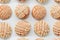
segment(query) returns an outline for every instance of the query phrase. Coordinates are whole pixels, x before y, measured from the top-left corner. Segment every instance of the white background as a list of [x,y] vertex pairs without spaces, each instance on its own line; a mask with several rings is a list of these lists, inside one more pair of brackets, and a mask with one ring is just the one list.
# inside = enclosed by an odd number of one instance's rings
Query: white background
[[[34,23],[37,21],[39,20],[35,20],[32,16],[31,13],[32,15],[32,9],[34,6],[35,5],[41,5],[45,6],[46,10],[47,10],[47,14],[45,18],[42,20],[44,20],[48,23],[50,28],[50,32],[49,35],[48,35],[45,37],[40,37],[43,38],[46,40],[54,40],[52,39],[58,36],[54,35],[53,30],[52,32],[52,27],[55,21],[57,21],[57,20],[52,18],[50,15],[50,10],[51,6],[55,5],[59,5],[53,1],[55,0],[49,0],[49,2],[45,4],[41,4],[39,3],[35,0],[27,0],[27,2],[23,3],[21,3],[16,0],[11,0],[10,3],[6,4],[9,5],[12,9],[12,15],[10,19],[6,20],[1,20],[0,18],[0,22],[6,22],[10,24],[12,28],[12,33],[11,37],[7,39],[6,40],[16,40],[16,39],[21,37],[22,36],[18,36],[15,32],[14,29],[15,25],[17,22],[18,21],[22,19],[17,18],[14,12],[15,7],[19,4],[21,4],[28,5],[30,8],[30,14],[28,18],[26,19],[25,20],[31,23],[31,29],[30,33],[26,36],[24,36],[30,40],[34,40],[40,36],[37,36],[34,32]],[[6,39],[3,39],[0,38],[0,40],[4,40]]]

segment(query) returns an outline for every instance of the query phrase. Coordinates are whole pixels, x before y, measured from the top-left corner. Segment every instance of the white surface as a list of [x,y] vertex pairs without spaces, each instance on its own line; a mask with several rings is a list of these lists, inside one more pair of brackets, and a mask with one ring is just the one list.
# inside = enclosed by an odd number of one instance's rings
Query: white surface
[[[47,14],[46,17],[43,20],[45,20],[49,24],[49,27],[50,27],[50,32],[49,35],[46,36],[46,37],[41,37],[44,38],[45,40],[52,40],[52,38],[55,38],[57,36],[53,34],[52,27],[53,25],[56,20],[54,19],[50,16],[50,9],[52,5],[58,4],[54,2],[53,0],[49,0],[49,2],[45,4],[41,4],[36,1],[36,0],[29,0],[26,3],[20,3],[20,2],[18,2],[17,0],[11,0],[11,2],[10,3],[8,3],[9,6],[11,6],[12,10],[13,13],[12,14],[11,18],[7,20],[2,20],[0,19],[0,22],[6,22],[9,23],[11,26],[12,27],[12,34],[11,37],[9,39],[6,39],[6,40],[16,40],[17,38],[20,38],[21,36],[18,36],[17,34],[15,34],[14,28],[17,21],[21,20],[21,19],[19,19],[15,16],[14,10],[16,6],[19,4],[24,4],[24,5],[28,5],[30,7],[30,14],[29,17],[27,19],[24,19],[31,23],[31,30],[30,33],[27,36],[24,36],[27,37],[29,40],[34,40],[40,36],[38,36],[34,33],[34,26],[33,26],[35,22],[39,20],[36,20],[32,17],[32,15],[31,15],[32,12],[31,11],[32,11],[32,8],[34,7],[34,5],[37,5],[38,4],[38,5],[42,5],[45,6],[46,10],[47,10]],[[0,38],[0,40],[3,40]],[[5,40],[5,39],[4,40]]]

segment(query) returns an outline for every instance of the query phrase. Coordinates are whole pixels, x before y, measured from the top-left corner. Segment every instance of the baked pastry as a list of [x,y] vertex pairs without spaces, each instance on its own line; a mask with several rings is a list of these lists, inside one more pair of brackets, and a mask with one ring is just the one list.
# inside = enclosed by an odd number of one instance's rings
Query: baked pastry
[[36,22],[34,26],[34,29],[35,33],[39,36],[43,36],[41,37],[48,35],[49,31],[50,30],[48,25],[45,21],[41,20],[41,21]]
[[30,13],[30,10],[28,6],[24,5],[18,5],[15,10],[15,13],[18,18],[23,19],[27,18]]
[[51,16],[56,19],[60,19],[60,6],[59,5],[55,5],[51,7],[51,11],[49,12],[51,12]]
[[0,5],[0,19],[5,20],[11,17],[12,11],[10,7],[11,6],[5,5]]
[[59,21],[55,22],[55,24],[53,26],[53,31],[55,35],[60,36],[60,21]]
[[26,21],[18,21],[16,25],[15,30],[16,34],[20,35],[21,36],[26,36],[29,32],[31,27],[30,23],[29,23]]
[[39,20],[44,18],[46,15],[46,11],[45,7],[38,5],[34,6],[34,7],[32,11],[32,15],[35,19]]
[[1,22],[0,25],[0,37],[3,38],[7,38],[11,36],[12,30],[10,26],[10,25],[5,22]]

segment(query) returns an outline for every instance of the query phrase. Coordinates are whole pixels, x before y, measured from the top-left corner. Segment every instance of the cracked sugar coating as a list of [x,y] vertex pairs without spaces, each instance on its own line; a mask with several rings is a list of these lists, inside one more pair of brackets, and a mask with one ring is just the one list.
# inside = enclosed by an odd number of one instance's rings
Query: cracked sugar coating
[[26,38],[20,38],[17,40],[29,40]]
[[58,5],[53,5],[55,6],[52,6],[51,10],[50,13],[51,11],[51,16],[56,19],[60,19],[60,6]]
[[31,27],[30,23],[29,23],[26,21],[18,21],[16,25],[15,30],[16,34],[20,35],[21,36],[26,36],[29,32]]
[[55,35],[60,36],[60,21],[57,21],[53,26],[53,31]]
[[49,0],[37,0],[38,2],[43,3],[47,2]]
[[48,25],[45,21],[41,20],[41,21],[36,22],[34,26],[34,30],[37,35],[40,36],[44,36],[48,35],[49,31],[50,30]]
[[60,0],[54,0],[55,2],[60,3]]
[[0,0],[0,3],[7,3],[11,0]]
[[39,38],[35,39],[38,40],[43,40],[45,39]]
[[3,38],[7,38],[11,36],[12,29],[11,29],[10,25],[4,22],[0,23],[0,37]]
[[30,10],[28,6],[24,5],[18,5],[15,10],[15,13],[18,18],[23,19],[27,18],[30,13]]
[[10,18],[11,14],[12,14],[12,10],[11,10],[10,6],[6,5],[0,5],[0,19],[4,20]]
[[25,2],[27,0],[18,0],[21,2]]
[[34,6],[34,7],[32,11],[32,15],[35,19],[39,20],[44,18],[46,15],[46,11],[45,7],[38,5]]

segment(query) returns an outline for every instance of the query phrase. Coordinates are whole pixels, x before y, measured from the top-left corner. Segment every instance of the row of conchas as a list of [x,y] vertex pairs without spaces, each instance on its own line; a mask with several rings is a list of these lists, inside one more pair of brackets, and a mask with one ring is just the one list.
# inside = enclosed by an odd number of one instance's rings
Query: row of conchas
[[[7,3],[11,1],[12,0],[0,0],[0,3]],[[50,0],[35,0],[38,1],[40,3],[45,3],[49,1]],[[24,2],[28,0],[26,0],[17,0],[20,2]],[[60,3],[60,0],[54,0],[55,2]]]
[[[50,30],[48,23],[43,20],[39,21],[34,24],[34,31],[38,36],[43,37],[47,36],[49,34]],[[15,28],[14,28],[17,35],[22,36],[27,36],[31,29],[31,24],[29,22],[25,21],[18,21],[15,26]],[[12,32],[11,26],[7,23],[5,22],[0,22],[0,38],[7,38],[11,36]],[[60,21],[57,21],[53,26],[53,31],[55,35],[60,36]]]
[[[20,19],[25,19],[29,16],[30,12],[30,8],[26,5],[16,5],[18,6],[14,9],[16,10],[14,11],[16,16]],[[41,5],[35,5],[32,10],[32,13],[31,13],[33,17],[34,18],[38,20],[42,19],[46,16],[47,12],[45,7]],[[6,5],[0,5],[0,19],[4,20],[10,18],[12,14],[12,10],[11,10],[10,6]],[[55,6],[51,7],[50,13],[52,17],[56,19],[60,19],[60,6],[58,5],[53,5]]]

